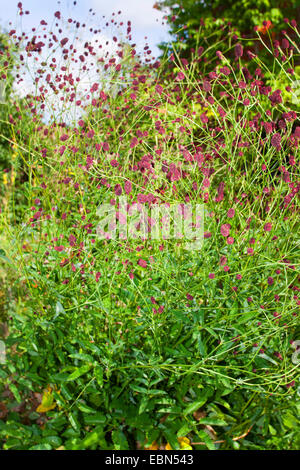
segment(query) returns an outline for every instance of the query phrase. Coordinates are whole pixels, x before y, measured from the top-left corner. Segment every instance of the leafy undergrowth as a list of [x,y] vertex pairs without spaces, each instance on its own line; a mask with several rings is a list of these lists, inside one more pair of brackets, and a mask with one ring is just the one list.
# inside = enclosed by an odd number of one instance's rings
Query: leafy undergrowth
[[[11,300],[3,309],[5,359],[0,367],[0,438],[4,449],[183,449],[290,449],[299,447],[297,351],[299,292],[298,200],[299,184],[297,156],[300,130],[293,89],[297,76],[299,34],[295,24],[288,24],[287,42],[270,45],[271,69],[249,50],[227,29],[205,34],[189,62],[179,57],[175,49],[170,58],[152,60],[146,48],[141,59],[130,45],[131,25],[127,25],[126,41],[115,38],[114,55],[98,56],[98,43],[92,39],[82,46],[71,31],[65,38],[60,14],[56,13],[56,31],[51,31],[42,23],[34,38],[10,31],[11,49],[18,52],[17,81],[23,80],[21,71],[28,67],[36,90],[22,99],[15,97],[5,104],[1,117],[9,133],[0,137],[10,144],[10,163],[3,176],[1,223],[2,235],[1,268],[6,270],[3,298],[9,285]],[[150,220],[142,217],[147,209],[187,203],[203,205],[204,240],[201,249],[186,249],[184,239],[149,237]],[[122,233],[122,217],[137,208],[133,237],[99,237],[99,206],[106,203],[117,211],[118,231]],[[9,48],[0,56],[2,69],[7,73]],[[127,205],[119,205],[120,195],[127,198]]]

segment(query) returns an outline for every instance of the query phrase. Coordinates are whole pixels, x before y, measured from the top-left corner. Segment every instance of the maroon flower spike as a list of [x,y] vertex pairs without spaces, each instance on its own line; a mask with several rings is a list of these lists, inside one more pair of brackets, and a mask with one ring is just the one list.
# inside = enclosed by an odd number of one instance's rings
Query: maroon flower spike
[[118,197],[119,196],[122,194],[122,188],[120,184],[116,184],[115,187],[115,193]]
[[70,246],[73,246],[71,247],[75,246],[76,242],[76,238],[72,233],[69,237],[69,240],[68,238]]
[[227,213],[227,217],[229,218],[233,218],[235,214],[235,210],[234,208],[230,208]]
[[126,181],[124,185],[124,188],[125,192],[127,195],[131,193],[132,189],[132,183],[130,181]]
[[273,135],[271,139],[271,145],[277,149],[278,152],[281,148],[281,135],[278,133],[277,133]]
[[179,72],[177,75],[176,79],[177,81],[181,81],[184,80],[185,76],[184,76],[183,72]]
[[60,43],[62,47],[68,42],[68,38],[63,38]]
[[206,79],[203,83],[203,87],[204,91],[208,92],[211,91],[211,85]]
[[138,265],[144,268],[148,267],[147,266],[147,261],[143,260],[144,259],[139,259],[138,261]]
[[229,224],[223,224],[221,227],[220,231],[221,233],[224,237],[228,237],[230,232],[231,225]]
[[240,44],[236,44],[235,49],[235,55],[236,59],[237,59],[243,56],[243,46]]
[[272,224],[270,223],[266,223],[264,226],[264,230],[268,232],[270,232],[272,228]]

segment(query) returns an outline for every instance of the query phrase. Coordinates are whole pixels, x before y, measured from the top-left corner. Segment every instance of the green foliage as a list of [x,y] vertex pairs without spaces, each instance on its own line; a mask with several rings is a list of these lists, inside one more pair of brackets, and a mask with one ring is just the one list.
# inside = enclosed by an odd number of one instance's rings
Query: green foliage
[[[2,118],[13,138],[16,180],[7,184],[1,216],[1,268],[8,270],[4,288],[11,284],[13,301],[9,306],[8,329],[2,336],[6,351],[6,361],[0,364],[0,443],[4,450],[99,449],[171,448],[220,449],[296,449],[299,444],[299,364],[294,359],[294,342],[299,339],[298,313],[298,221],[297,214],[298,168],[295,161],[299,137],[297,133],[298,108],[288,88],[299,76],[286,71],[294,66],[300,50],[296,45],[294,55],[281,60],[271,54],[272,64],[253,56],[252,68],[258,70],[252,77],[245,59],[234,60],[232,36],[225,31],[212,32],[209,24],[207,34],[197,33],[196,45],[209,40],[199,72],[198,55],[193,53],[188,64],[175,47],[171,68],[140,64],[127,46],[123,81],[113,68],[106,74],[112,85],[83,107],[80,122],[40,120],[38,104],[45,101],[27,97],[9,105],[21,119]],[[98,205],[106,203],[115,206],[120,187],[123,195],[129,182],[128,202],[137,201],[147,209],[153,204],[195,202],[204,205],[205,237],[202,250],[185,250],[181,239],[101,239],[98,235]],[[31,107],[36,118],[28,119]],[[15,201],[17,189],[23,197]]]

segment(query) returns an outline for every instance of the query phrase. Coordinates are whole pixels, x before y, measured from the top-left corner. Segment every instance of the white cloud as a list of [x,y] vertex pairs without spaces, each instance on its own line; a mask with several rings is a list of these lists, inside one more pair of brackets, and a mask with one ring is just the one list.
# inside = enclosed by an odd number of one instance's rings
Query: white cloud
[[132,28],[140,30],[145,28],[149,29],[160,28],[164,14],[161,12],[153,8],[156,0],[112,0],[108,2],[105,0],[92,0],[93,7],[96,13],[100,15],[105,15],[110,16],[112,12],[122,11],[121,15],[116,16],[126,22],[129,20],[132,22]]
[[[24,54],[26,58],[26,63],[19,72],[21,80],[14,80],[14,91],[18,97],[23,98],[29,94],[35,95],[38,94],[37,87],[34,80],[38,75],[37,71],[40,67],[40,63],[47,60],[47,56],[51,53],[51,58],[55,57],[56,61],[61,66],[67,66],[67,74],[72,74],[74,78],[80,77],[80,81],[76,85],[77,99],[82,99],[84,102],[86,94],[90,94],[90,89],[93,83],[100,83],[104,81],[105,77],[101,66],[98,62],[99,58],[104,57],[108,52],[108,57],[113,57],[117,49],[116,43],[110,38],[103,33],[85,35],[73,43],[76,49],[75,58],[78,60],[64,62],[62,59],[62,51],[59,47],[54,51],[50,52],[48,48],[44,48],[37,63],[36,60],[36,54],[29,58]],[[76,115],[82,115],[82,110],[77,108],[75,102],[72,104],[61,100],[65,93],[63,89],[58,91],[58,94],[53,94],[49,89],[44,80],[38,85],[45,85],[48,90],[46,101],[46,115],[49,116],[53,113],[58,116],[63,113],[66,120],[69,109],[69,115],[76,119]],[[83,71],[81,61],[77,58],[86,51],[84,45],[87,41],[94,49],[96,56],[88,55],[85,59],[84,65],[87,70]],[[51,73],[52,77],[61,72],[60,67],[53,73]],[[103,46],[99,50],[99,44]],[[96,70],[99,69],[99,74]]]

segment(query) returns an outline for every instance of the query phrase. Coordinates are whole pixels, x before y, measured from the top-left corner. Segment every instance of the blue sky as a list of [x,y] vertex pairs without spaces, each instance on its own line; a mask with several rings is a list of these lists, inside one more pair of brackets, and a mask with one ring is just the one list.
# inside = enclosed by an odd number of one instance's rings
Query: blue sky
[[[149,45],[154,55],[158,55],[159,51],[157,47],[158,42],[169,39],[167,25],[163,23],[163,14],[157,10],[152,8],[156,0],[77,0],[76,6],[73,5],[73,0],[25,0],[22,2],[24,11],[29,10],[31,14],[22,16],[22,29],[25,31],[30,31],[32,27],[37,26],[42,18],[51,24],[54,12],[60,10],[64,18],[70,18],[75,19],[88,25],[92,23],[99,26],[104,22],[102,15],[110,16],[112,12],[118,12],[120,9],[123,13],[117,17],[125,21],[131,20],[132,24],[133,42],[141,46],[145,43],[145,36],[147,36]],[[11,20],[14,28],[20,20],[17,16],[17,5],[19,0],[0,0],[0,24],[2,28],[10,28],[9,23]],[[96,14],[93,16],[88,12],[91,7]]]

